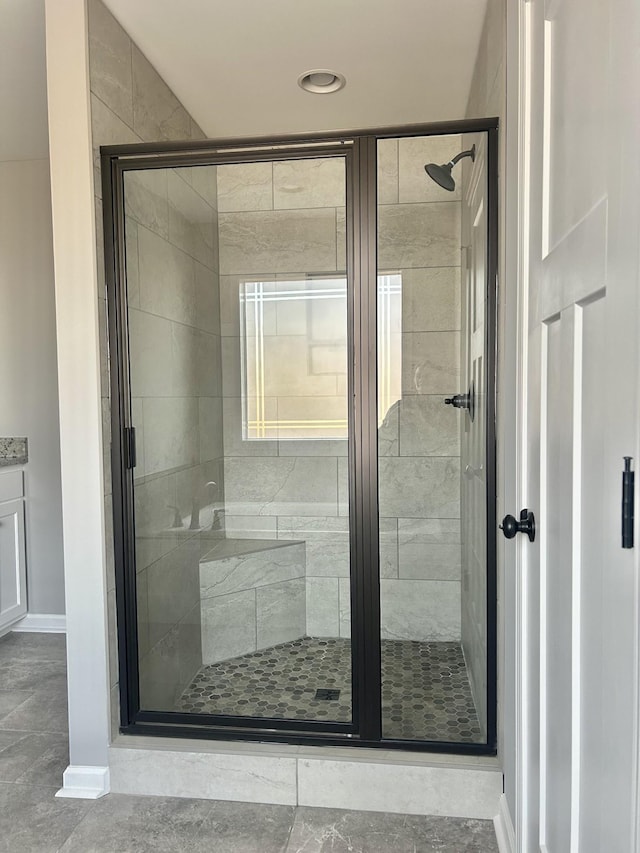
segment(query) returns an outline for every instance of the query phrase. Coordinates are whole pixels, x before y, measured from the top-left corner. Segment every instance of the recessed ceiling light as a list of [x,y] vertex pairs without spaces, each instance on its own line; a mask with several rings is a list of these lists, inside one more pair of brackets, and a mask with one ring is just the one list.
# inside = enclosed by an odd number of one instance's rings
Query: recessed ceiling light
[[298,85],[306,91],[313,93],[323,94],[335,92],[345,87],[346,81],[344,76],[328,69],[316,69],[306,72],[298,78]]

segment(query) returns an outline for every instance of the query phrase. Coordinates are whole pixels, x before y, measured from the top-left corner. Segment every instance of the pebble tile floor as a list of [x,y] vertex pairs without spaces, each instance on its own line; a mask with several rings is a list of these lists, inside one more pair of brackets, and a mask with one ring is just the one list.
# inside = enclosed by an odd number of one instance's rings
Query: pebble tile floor
[[145,797],[110,794],[96,801],[54,799],[68,761],[64,636],[12,633],[0,639],[0,853],[206,853],[426,853],[499,853],[491,821],[430,817],[160,797]]
[[[307,637],[201,668],[178,702],[179,711],[293,719],[347,722],[351,720],[351,649],[349,640]],[[471,693],[465,664],[460,645],[454,642],[427,642],[382,640],[383,735],[389,738],[459,742],[481,742],[482,738]],[[316,699],[317,689],[340,690],[339,697],[333,700]]]

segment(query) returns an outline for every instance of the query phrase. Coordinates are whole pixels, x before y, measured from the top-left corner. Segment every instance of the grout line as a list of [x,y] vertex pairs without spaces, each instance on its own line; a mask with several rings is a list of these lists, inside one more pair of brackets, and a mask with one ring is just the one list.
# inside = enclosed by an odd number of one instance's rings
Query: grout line
[[254,595],[254,621],[255,643],[255,647],[258,651],[258,618],[257,595],[257,588],[254,587],[253,591]]
[[275,212],[275,189],[274,185],[275,181],[274,170],[274,160],[270,161],[271,169],[271,210]]
[[[134,127],[130,125],[102,98],[90,87],[90,95],[92,96],[104,106],[110,113],[136,137],[136,142],[144,142],[143,138],[135,131]],[[94,149],[94,157],[96,153],[95,149],[104,143],[96,141],[93,137],[94,126],[93,123],[93,114],[91,110],[92,149]],[[98,163],[93,165],[100,171],[101,166],[100,159],[98,159]]]
[[[0,166],[7,164],[34,163],[50,163],[49,157],[13,158],[4,159],[0,156]],[[102,200],[95,196],[96,200],[101,202]]]
[[128,36],[129,44],[129,60],[130,68],[131,90],[131,108],[132,106],[131,117],[132,125],[135,125],[136,100],[134,92],[135,88],[134,81],[134,70],[133,47],[133,39]]
[[71,830],[61,845],[57,850],[59,851],[63,849],[84,820],[95,810],[97,804],[103,797],[92,800],[83,800],[87,805],[85,813],[81,815],[75,826]]
[[293,806],[293,813],[290,828],[284,845],[281,850],[281,853],[294,853],[293,849],[290,852],[290,843],[297,816],[298,802],[298,781],[297,776],[298,760],[296,757],[296,805]]

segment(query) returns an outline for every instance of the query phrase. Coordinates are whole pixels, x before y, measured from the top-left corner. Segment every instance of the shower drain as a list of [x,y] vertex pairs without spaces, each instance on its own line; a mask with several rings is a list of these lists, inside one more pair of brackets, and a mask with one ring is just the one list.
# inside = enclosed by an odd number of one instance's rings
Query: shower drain
[[315,700],[332,701],[338,701],[340,694],[340,690],[338,689],[322,688],[317,690],[315,696]]

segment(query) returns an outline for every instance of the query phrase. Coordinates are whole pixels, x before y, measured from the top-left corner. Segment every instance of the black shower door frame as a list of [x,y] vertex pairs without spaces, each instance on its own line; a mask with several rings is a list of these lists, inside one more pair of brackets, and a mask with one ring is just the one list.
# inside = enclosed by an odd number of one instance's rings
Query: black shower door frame
[[[496,574],[496,439],[495,422],[498,226],[498,119],[490,118],[341,132],[268,137],[101,146],[105,256],[111,376],[111,449],[121,734],[411,750],[472,755],[495,755],[497,747],[497,597]],[[346,167],[347,287],[349,497],[352,633],[352,723],[339,723],[142,710],[140,706],[136,588],[134,494],[135,438],[132,428],[125,252],[124,176],[127,171],[307,158],[343,157]],[[378,483],[377,384],[377,140],[389,138],[479,133],[487,133],[487,293],[486,366],[487,412],[486,436],[487,580],[487,738],[485,744],[384,738],[382,733]]]

